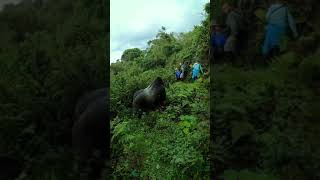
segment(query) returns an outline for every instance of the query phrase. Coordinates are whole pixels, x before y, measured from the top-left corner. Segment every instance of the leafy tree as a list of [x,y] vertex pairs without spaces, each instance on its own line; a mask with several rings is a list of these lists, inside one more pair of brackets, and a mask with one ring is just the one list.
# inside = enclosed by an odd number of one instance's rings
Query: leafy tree
[[121,57],[121,60],[124,61],[132,61],[139,57],[143,55],[142,51],[138,48],[131,48],[133,49],[128,49],[124,51]]

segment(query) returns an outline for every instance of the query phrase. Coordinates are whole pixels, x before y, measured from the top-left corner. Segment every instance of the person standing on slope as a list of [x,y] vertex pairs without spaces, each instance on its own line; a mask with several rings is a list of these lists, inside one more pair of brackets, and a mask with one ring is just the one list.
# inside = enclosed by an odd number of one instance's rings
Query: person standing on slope
[[263,44],[262,53],[266,58],[270,58],[275,56],[279,54],[280,52],[280,40],[289,33],[290,29],[292,31],[294,39],[295,38],[299,37],[298,36],[296,25],[292,16],[286,4],[281,0],[276,0],[275,3],[271,4],[271,5],[266,15],[267,22],[265,39]]
[[233,61],[235,56],[239,49],[239,37],[242,27],[242,18],[240,12],[239,12],[229,3],[225,2],[222,7],[223,12],[226,16],[226,23],[225,21],[226,28],[224,29],[224,33],[227,37],[224,47],[224,52],[228,55],[230,60]]
[[177,81],[180,80],[181,72],[177,67],[175,70],[176,79]]
[[198,78],[199,78],[201,72],[203,75],[203,71],[201,66],[197,61],[195,64],[194,62],[192,73],[192,79],[193,81],[197,79]]
[[182,62],[184,63],[180,63],[180,67],[181,71],[180,79],[182,79],[183,80],[187,74],[187,69],[188,67],[187,62]]
[[217,63],[223,55],[224,51],[224,47],[226,40],[226,38],[222,30],[222,29],[221,25],[216,22],[217,21],[213,21],[211,26],[212,30],[211,36],[210,39],[211,47],[211,51],[213,58],[214,62],[212,63]]

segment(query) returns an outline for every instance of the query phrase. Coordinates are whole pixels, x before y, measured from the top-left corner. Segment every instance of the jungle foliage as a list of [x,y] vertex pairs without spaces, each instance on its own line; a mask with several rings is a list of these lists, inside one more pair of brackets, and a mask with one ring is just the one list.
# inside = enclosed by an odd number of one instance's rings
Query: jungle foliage
[[[208,62],[209,15],[209,3],[203,8],[206,10],[205,19],[202,23],[194,27],[192,31],[184,33],[168,33],[164,26],[160,29],[155,39],[149,41],[148,46],[145,50],[129,49],[124,52],[120,61],[111,64],[110,68],[111,98],[111,110],[117,116],[111,121],[113,168],[113,176],[117,178],[144,179],[148,178],[155,179],[209,179],[210,166],[208,157],[209,151],[209,77],[204,77],[193,83],[189,80],[191,78],[190,74],[184,81],[176,82],[174,72],[175,67],[178,67],[180,62],[187,61],[192,63],[198,60],[207,68]],[[132,106],[133,95],[135,91],[146,87],[158,76],[164,80],[166,88],[167,98],[164,106],[152,112],[145,113],[139,118],[133,113]]]
[[[288,38],[281,54],[266,64],[260,63],[264,60],[259,56],[264,33],[264,18],[267,6],[265,1],[255,10],[253,20],[248,31],[249,47],[238,60],[238,65],[225,64],[213,65],[211,69],[211,104],[210,108],[213,115],[211,122],[211,154],[213,175],[221,179],[229,180],[238,179],[242,180],[253,179],[290,179],[294,180],[311,179],[319,179],[319,158],[320,153],[318,140],[320,127],[318,121],[319,117],[320,87],[320,72],[319,19],[318,12],[320,5],[315,1],[303,1],[293,0],[288,2],[289,7],[296,20],[300,35],[300,38],[295,41]],[[223,18],[219,10],[216,16]],[[215,6],[221,6],[220,0]]]
[[65,0],[43,0],[30,1],[26,0],[16,5],[6,5],[0,13],[0,110],[0,153],[9,155],[21,160],[23,164],[23,169],[19,179],[39,179],[43,180],[50,179],[77,179],[79,172],[74,170],[70,148],[72,117],[76,101],[79,96],[91,90],[106,86],[109,80],[105,70],[108,65],[107,54],[108,44],[105,27],[106,21],[105,14],[105,7],[101,5],[101,1],[95,1],[79,0],[75,1]]

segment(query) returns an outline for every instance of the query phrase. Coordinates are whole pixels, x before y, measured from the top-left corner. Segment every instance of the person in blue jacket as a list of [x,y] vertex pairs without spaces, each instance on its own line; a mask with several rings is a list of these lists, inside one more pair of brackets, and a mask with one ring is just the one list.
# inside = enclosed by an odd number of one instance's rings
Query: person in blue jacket
[[215,61],[223,55],[224,50],[224,46],[226,42],[226,37],[220,24],[213,22],[212,25],[212,31],[210,41],[212,47],[213,55]]
[[177,67],[175,70],[176,80],[180,80],[181,78],[180,79],[181,73],[181,72]]
[[262,53],[265,57],[269,58],[274,56],[280,53],[280,43],[281,39],[289,33],[288,30],[291,30],[294,37],[295,38],[299,37],[298,36],[298,35],[295,23],[293,18],[288,8],[285,3],[281,0],[276,0],[276,2],[272,4],[271,5],[267,12],[266,17],[267,22],[265,39],[263,44]]
[[197,80],[195,79],[199,78],[201,72],[203,75],[203,71],[201,66],[197,61],[195,64],[194,62],[192,73],[192,80]]

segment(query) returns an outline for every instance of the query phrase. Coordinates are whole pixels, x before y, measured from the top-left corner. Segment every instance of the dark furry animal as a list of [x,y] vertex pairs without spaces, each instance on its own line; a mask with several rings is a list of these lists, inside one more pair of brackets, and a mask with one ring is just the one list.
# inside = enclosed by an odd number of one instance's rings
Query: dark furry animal
[[133,108],[137,110],[148,111],[153,110],[159,106],[163,104],[166,98],[166,93],[163,80],[159,77],[157,77],[149,86],[144,89],[138,90],[138,91],[134,93],[133,100]]
[[17,159],[9,156],[5,154],[0,154],[0,180],[7,180],[14,179],[18,177],[22,170],[22,163]]
[[[108,89],[99,89],[87,94],[80,99],[76,107],[75,112],[75,122],[72,128],[72,145],[75,152],[80,161],[80,165],[84,169],[88,167],[92,169],[92,171],[88,173],[88,176],[94,180],[93,176],[99,177],[104,166],[105,160],[109,159],[110,155],[110,137],[109,130],[110,132],[108,101]],[[95,152],[99,155],[94,155]]]
[[97,99],[97,98],[107,96],[108,89],[106,88],[101,88],[103,89],[98,89],[88,93],[81,97],[76,106],[74,113],[74,119],[75,121],[78,120],[80,115],[84,112],[86,108],[90,103],[91,102]]

